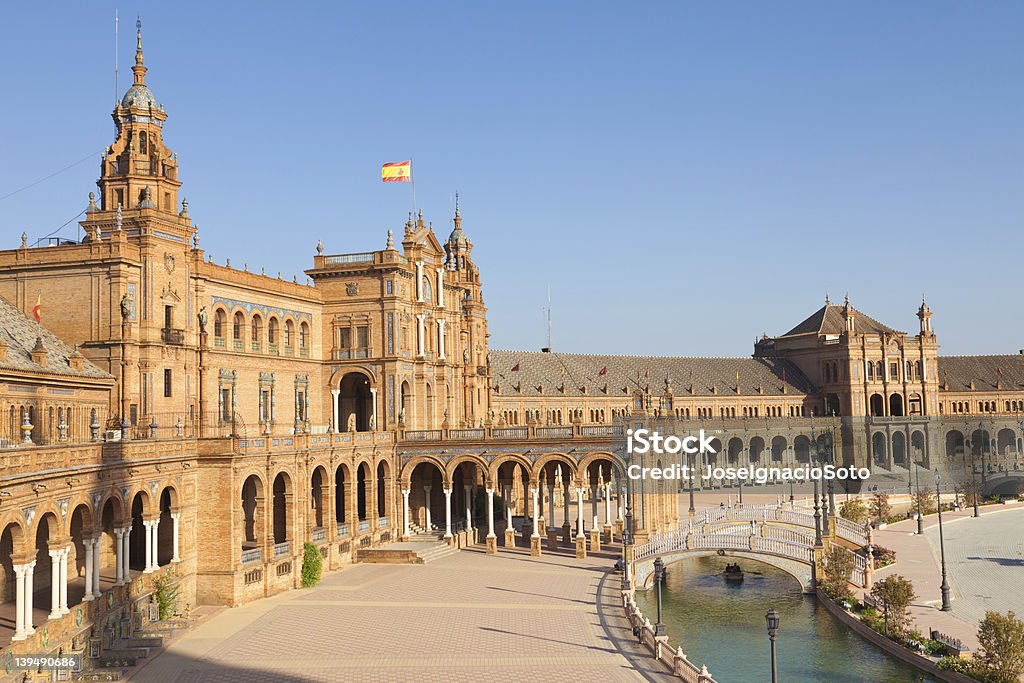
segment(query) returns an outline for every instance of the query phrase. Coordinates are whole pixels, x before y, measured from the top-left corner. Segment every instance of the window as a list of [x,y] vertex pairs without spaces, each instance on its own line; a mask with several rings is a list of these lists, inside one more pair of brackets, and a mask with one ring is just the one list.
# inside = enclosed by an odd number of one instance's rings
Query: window
[[253,344],[257,344],[261,341],[262,333],[262,321],[259,315],[254,315],[251,324],[251,340]]
[[221,388],[220,392],[221,406],[221,418],[222,422],[231,422],[231,388]]
[[307,323],[302,322],[300,326],[300,330],[299,343],[300,348],[304,349],[308,348],[308,344],[309,328]]
[[171,329],[173,326],[173,305],[165,305],[164,318],[164,329]]
[[270,317],[268,324],[268,344],[276,344],[278,341],[278,321],[275,317]]
[[164,370],[164,384],[163,391],[164,397],[172,397],[172,369],[168,368]]
[[874,380],[874,365],[871,361],[867,361],[866,366],[866,372],[867,380],[872,381]]
[[292,347],[292,339],[294,331],[294,323],[290,320],[285,321],[284,334],[284,347]]
[[225,334],[226,320],[226,315],[223,309],[216,309],[214,316],[214,336],[217,338],[223,338]]
[[890,381],[899,381],[899,362],[890,362]]
[[391,295],[393,294],[394,286],[393,288],[394,282],[391,280],[387,280],[386,283],[385,291],[387,295]]
[[368,326],[360,326],[356,328],[356,336],[357,348],[362,349],[366,349],[369,347],[368,338]]
[[297,420],[304,421],[306,417],[305,395],[303,391],[297,391],[296,404]]
[[116,200],[117,206],[124,207],[124,190],[119,188],[115,190],[116,196]]
[[148,137],[146,131],[141,131],[139,138],[139,150],[141,154],[148,154]]
[[346,327],[339,329],[339,349],[351,349],[351,329]]
[[243,339],[244,316],[241,311],[235,313],[233,321],[233,339],[239,341]]

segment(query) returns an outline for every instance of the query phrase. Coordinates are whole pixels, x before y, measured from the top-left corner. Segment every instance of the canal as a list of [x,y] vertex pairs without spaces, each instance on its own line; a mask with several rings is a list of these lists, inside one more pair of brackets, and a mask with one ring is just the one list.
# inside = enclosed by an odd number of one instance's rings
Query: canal
[[[785,683],[900,683],[935,682],[932,678],[875,647],[842,625],[812,596],[803,595],[795,579],[781,570],[756,561],[739,559],[744,575],[743,583],[725,583],[722,574],[726,565],[735,558],[712,556],[686,558],[668,565],[666,585],[663,590],[663,619],[671,646],[682,646],[689,659],[699,665],[703,662],[719,683],[765,683],[770,681],[770,659],[765,614],[772,607],[780,613],[781,622],[777,640],[780,682]],[[636,603],[653,623],[656,617],[656,594],[653,590],[636,592]]]

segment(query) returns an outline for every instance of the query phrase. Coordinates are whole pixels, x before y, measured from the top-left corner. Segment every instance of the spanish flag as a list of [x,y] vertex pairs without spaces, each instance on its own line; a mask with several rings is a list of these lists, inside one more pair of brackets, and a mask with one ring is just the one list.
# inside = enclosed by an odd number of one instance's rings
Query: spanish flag
[[38,325],[41,321],[41,293],[37,297],[37,301],[33,309],[33,315],[35,320]]
[[411,160],[407,160],[401,162],[385,163],[382,167],[382,182],[411,182]]

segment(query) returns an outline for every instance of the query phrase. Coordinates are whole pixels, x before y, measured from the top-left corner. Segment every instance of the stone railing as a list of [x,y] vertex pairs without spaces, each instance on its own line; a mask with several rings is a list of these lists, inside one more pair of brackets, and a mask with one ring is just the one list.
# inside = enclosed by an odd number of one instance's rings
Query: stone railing
[[641,613],[635,602],[633,590],[622,590],[623,606],[635,637],[652,653],[655,658],[667,666],[673,675],[688,683],[716,683],[705,665],[698,667],[688,659],[681,647],[673,648],[669,645],[667,636],[656,636],[654,626]]
[[370,531],[370,524],[369,520],[360,520],[358,524],[358,532],[361,534],[366,533]]
[[312,534],[311,536],[314,543],[326,540],[327,534],[327,529],[323,527],[317,527],[312,530]]
[[863,546],[868,543],[867,532],[865,526],[840,517],[835,517],[835,527],[836,535],[843,539]]
[[350,536],[350,528],[348,523],[341,523],[337,525],[337,530],[336,534],[338,538],[342,538]]
[[290,555],[291,551],[291,543],[288,541],[281,543],[275,544],[273,548],[273,556],[276,558]]
[[478,441],[505,440],[565,440],[606,438],[622,438],[624,434],[623,425],[587,425],[575,424],[562,426],[521,426],[456,429],[405,430],[399,433],[402,439],[410,441]]
[[253,562],[258,562],[262,560],[262,548],[257,547],[242,550],[241,557],[241,562],[245,564]]
[[292,451],[310,448],[324,448],[340,444],[344,445],[363,444],[394,443],[394,433],[386,431],[375,432],[354,432],[318,434],[273,435],[234,439],[234,451],[250,453],[254,451],[272,452],[277,451]]

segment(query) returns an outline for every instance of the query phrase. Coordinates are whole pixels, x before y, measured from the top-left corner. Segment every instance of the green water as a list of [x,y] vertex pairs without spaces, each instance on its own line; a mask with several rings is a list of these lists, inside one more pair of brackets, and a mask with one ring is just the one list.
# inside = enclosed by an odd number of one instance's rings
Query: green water
[[[684,559],[667,566],[667,584],[663,590],[663,618],[672,647],[681,645],[691,661],[705,664],[718,683],[770,683],[770,658],[765,613],[772,607],[780,613],[781,623],[777,639],[779,683],[900,683],[935,682],[932,678],[878,649],[842,625],[812,596],[803,596],[794,578],[772,566],[750,560],[738,560],[746,575],[741,584],[726,583],[721,574],[730,558],[714,556]],[[656,592],[637,591],[637,606],[654,622],[656,614]]]

